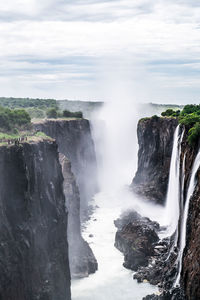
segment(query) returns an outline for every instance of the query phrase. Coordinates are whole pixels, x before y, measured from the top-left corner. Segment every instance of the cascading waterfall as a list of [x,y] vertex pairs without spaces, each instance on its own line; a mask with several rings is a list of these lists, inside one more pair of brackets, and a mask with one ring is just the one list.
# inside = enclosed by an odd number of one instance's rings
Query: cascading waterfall
[[185,249],[186,241],[187,221],[189,208],[190,200],[194,192],[196,184],[196,175],[198,170],[200,166],[200,149],[196,157],[193,165],[192,170],[191,176],[187,193],[186,200],[184,208],[183,216],[181,224],[180,239],[180,248],[178,258],[178,273],[177,278],[175,282],[174,286],[176,286],[180,284],[180,277],[182,269],[182,261],[184,249]]
[[170,171],[168,187],[166,202],[166,210],[165,214],[166,218],[166,225],[168,225],[167,235],[170,236],[176,231],[178,224],[180,209],[180,163],[181,145],[184,133],[184,129],[181,135],[180,134],[180,125],[178,125],[175,131],[174,136],[173,147],[170,167]]

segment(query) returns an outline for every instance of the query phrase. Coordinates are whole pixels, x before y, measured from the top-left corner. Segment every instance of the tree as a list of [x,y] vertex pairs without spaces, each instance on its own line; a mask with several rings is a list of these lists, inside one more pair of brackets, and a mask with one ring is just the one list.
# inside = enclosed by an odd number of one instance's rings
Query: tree
[[57,118],[58,114],[56,109],[55,108],[51,108],[47,110],[46,114],[48,118]]

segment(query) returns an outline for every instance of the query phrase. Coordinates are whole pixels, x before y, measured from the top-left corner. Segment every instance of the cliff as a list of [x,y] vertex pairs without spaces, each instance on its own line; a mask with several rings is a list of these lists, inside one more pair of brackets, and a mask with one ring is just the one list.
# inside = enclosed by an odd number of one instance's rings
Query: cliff
[[137,131],[139,147],[138,156],[138,168],[135,177],[132,182],[131,186],[135,192],[149,199],[159,203],[163,204],[165,200],[167,190],[171,157],[173,144],[173,137],[177,124],[177,119],[171,118],[160,118],[149,118],[141,119],[138,124]]
[[[197,174],[196,183],[196,187],[190,201],[190,203],[187,224],[186,241],[186,246],[184,252],[183,259],[183,263],[181,277],[181,284],[184,289],[187,300],[191,300],[200,299],[200,247],[199,249],[200,241],[200,169]],[[183,158],[185,154],[185,172],[184,191],[184,195],[186,195],[189,179],[191,175],[191,169],[198,151],[200,147],[200,139],[194,147],[189,146],[187,142],[187,137],[188,133],[186,129],[182,146],[182,150],[181,161],[183,164]]]
[[[183,204],[180,201],[180,213],[178,242],[177,247],[173,248],[173,242],[174,238],[173,235],[169,241],[165,240],[164,248],[160,247],[161,253],[157,253],[156,264],[150,261],[150,265],[146,268],[141,268],[135,278],[139,279],[148,278],[151,282],[159,283],[159,286],[163,288],[164,292],[159,296],[151,295],[144,299],[156,299],[165,300],[180,299],[193,300],[200,299],[200,248],[199,250],[200,239],[200,169],[197,173],[194,192],[190,200],[186,232],[186,245],[183,253],[182,268],[180,282],[181,289],[177,288],[173,289],[172,287],[177,275],[177,260],[180,249],[180,242],[182,230],[181,224],[183,220],[184,213],[183,208],[185,206],[189,184],[192,173],[193,164],[200,147],[200,139],[195,145],[190,146],[187,140],[189,128],[185,128],[185,131],[181,145],[180,170],[180,182],[182,182]],[[139,184],[138,191],[155,200],[163,199],[166,192],[170,161],[171,152],[173,140],[173,134],[177,122],[173,119],[163,118],[157,120],[149,119],[140,121],[138,127],[139,152],[138,157],[138,170],[133,182],[132,186],[137,190],[136,184]],[[152,196],[152,190],[157,195]],[[144,187],[144,192],[140,191]]]
[[51,119],[43,121],[34,124],[34,128],[39,131],[41,131],[53,138],[55,138],[58,145],[59,152],[64,154],[70,161],[72,166],[72,170],[75,176],[78,186],[80,192],[81,204],[81,210],[83,210],[85,206],[87,206],[88,202],[96,192],[97,188],[97,172],[96,159],[94,145],[91,134],[90,125],[89,121],[85,119],[73,119],[75,120],[58,119],[56,120]]
[[0,299],[3,300],[70,300],[70,275],[68,257],[67,230],[67,215],[65,205],[65,198],[63,192],[63,178],[61,168],[58,157],[57,146],[55,142],[50,140],[43,141],[39,140],[32,143],[25,143],[14,146],[0,146],[0,171],[1,175],[0,188],[0,281]]
[[63,174],[64,180],[64,185],[63,183],[65,197],[66,201],[66,206],[68,210],[68,231],[69,253],[69,257],[71,276],[78,278],[87,276],[92,273],[94,273],[97,269],[97,262],[91,249],[88,243],[83,239],[81,235],[80,224],[80,197],[78,188],[76,182],[75,178],[71,170],[71,164],[69,160],[61,153],[59,156]]

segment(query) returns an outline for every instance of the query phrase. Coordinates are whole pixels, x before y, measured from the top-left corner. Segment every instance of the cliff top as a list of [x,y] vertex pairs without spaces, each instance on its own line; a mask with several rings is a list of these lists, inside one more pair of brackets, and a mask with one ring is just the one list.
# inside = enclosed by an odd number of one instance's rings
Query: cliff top
[[4,133],[0,133],[0,147],[3,146],[10,146],[17,145],[17,146],[21,145],[25,143],[30,143],[28,144],[36,143],[44,141],[48,141],[53,142],[54,140],[54,139],[48,136],[45,133],[37,131],[35,132],[21,132],[18,134],[17,135]]

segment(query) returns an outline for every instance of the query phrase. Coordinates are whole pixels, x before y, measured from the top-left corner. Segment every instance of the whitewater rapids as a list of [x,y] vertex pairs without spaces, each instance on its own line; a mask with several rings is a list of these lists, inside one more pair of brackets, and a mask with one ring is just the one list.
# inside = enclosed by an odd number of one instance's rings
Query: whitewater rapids
[[[123,256],[114,246],[116,228],[113,221],[119,217],[123,207],[134,207],[140,213],[144,215],[145,211],[154,214],[148,217],[161,222],[163,210],[158,206],[152,206],[152,204],[144,203],[141,206],[141,201],[135,199],[133,204],[133,200],[128,192],[122,191],[114,194],[110,193],[100,193],[95,196],[93,204],[97,206],[94,213],[91,218],[87,223],[83,233],[84,238],[88,241],[95,255],[98,262],[98,271],[87,278],[76,280],[72,280],[72,300],[141,300],[144,296],[158,292],[158,288],[147,283],[142,283],[138,284],[136,280],[133,280],[133,272],[124,268],[123,265]],[[88,236],[92,234],[92,238]]]

